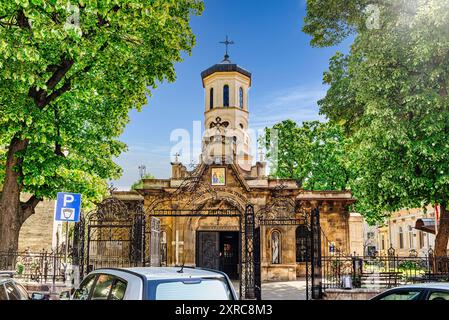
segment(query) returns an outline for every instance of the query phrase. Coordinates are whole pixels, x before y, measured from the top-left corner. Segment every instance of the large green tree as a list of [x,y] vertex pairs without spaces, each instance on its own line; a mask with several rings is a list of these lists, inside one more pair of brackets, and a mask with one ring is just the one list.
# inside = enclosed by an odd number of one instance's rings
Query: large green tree
[[441,205],[441,218],[435,245],[435,255],[445,257],[449,234],[449,96],[449,0],[433,0],[351,1],[352,5],[346,6],[349,1],[337,0],[309,0],[305,31],[313,37],[312,44],[319,46],[335,45],[352,33],[354,42],[348,55],[337,54],[331,61],[330,70],[325,74],[324,81],[331,86],[327,95],[320,103],[322,112],[332,121],[343,125],[348,136],[348,157],[349,165],[356,178],[352,180],[351,187],[358,200],[358,208],[370,220],[382,219],[387,213],[406,207],[424,207],[431,205]]
[[345,167],[344,155],[345,143],[343,134],[340,126],[329,123],[322,123],[318,121],[304,122],[300,127],[293,120],[287,120],[272,126],[274,127],[265,129],[265,141],[268,152],[267,156],[271,164],[271,175],[278,178],[282,178],[295,179],[304,189],[311,190],[345,190],[349,179],[349,173]]
[[[139,110],[146,102],[146,97],[159,81],[175,79],[174,63],[182,60],[182,52],[190,52],[195,40],[190,27],[190,16],[202,12],[203,2],[194,0],[1,0],[0,8],[0,145],[7,147],[0,154],[0,184],[4,185],[0,198],[0,251],[17,249],[19,231],[24,221],[34,213],[34,208],[44,197],[53,198],[58,190],[83,193],[83,200],[96,199],[107,189],[104,180],[117,178],[122,170],[111,160],[127,148],[118,139],[128,121],[128,111],[134,108]],[[32,195],[26,202],[21,202],[20,195],[25,192]]]

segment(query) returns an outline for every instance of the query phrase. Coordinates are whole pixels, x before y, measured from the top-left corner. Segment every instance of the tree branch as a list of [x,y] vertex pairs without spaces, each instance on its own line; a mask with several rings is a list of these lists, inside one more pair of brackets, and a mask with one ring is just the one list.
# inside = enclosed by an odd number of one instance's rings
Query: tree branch
[[27,29],[31,29],[31,26],[28,19],[25,15],[22,9],[18,11],[17,19],[17,23],[19,27]]
[[22,218],[22,223],[26,221],[29,217],[35,213],[35,209],[36,207],[43,199],[36,196],[37,195],[32,195],[29,200],[25,202],[21,202]]
[[73,60],[66,60],[65,58],[61,64],[55,71],[51,78],[46,83],[48,90],[53,90],[71,68],[73,66],[74,62]]

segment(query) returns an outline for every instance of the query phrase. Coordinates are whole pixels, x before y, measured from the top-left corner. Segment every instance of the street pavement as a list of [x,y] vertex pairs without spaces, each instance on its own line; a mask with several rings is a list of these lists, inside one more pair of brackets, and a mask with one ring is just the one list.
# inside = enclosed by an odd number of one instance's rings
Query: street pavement
[[[292,281],[288,282],[267,282],[262,284],[262,300],[306,300],[306,281]],[[239,289],[239,281],[233,281],[234,287],[238,295]]]

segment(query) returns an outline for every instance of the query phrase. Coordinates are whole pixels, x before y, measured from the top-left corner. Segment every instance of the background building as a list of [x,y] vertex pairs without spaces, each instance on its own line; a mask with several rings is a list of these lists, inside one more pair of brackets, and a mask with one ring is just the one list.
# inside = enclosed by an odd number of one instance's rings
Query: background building
[[[403,209],[393,213],[389,219],[382,225],[377,228],[377,245],[379,253],[383,254],[387,254],[388,249],[392,247],[397,255],[402,256],[408,256],[416,252],[419,255],[426,255],[430,249],[434,248],[435,237],[434,233],[416,229],[417,223],[419,221],[434,221],[435,217],[435,208],[431,207],[427,207],[426,210],[422,209]],[[365,235],[365,241],[367,240]]]
[[[36,206],[34,215],[33,215],[25,221],[20,230],[19,239],[19,252],[22,252],[26,250],[33,252],[40,252],[43,250],[50,252],[53,248],[53,250],[64,242],[65,236],[61,222],[54,222],[54,212],[55,200],[43,200]],[[26,201],[30,196],[25,193],[22,197],[22,201]]]

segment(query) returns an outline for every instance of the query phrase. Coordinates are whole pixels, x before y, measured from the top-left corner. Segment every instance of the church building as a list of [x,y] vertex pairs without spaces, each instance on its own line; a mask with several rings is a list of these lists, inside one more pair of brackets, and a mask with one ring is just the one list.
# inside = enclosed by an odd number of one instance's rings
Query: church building
[[147,214],[157,219],[158,243],[148,244],[149,250],[156,250],[161,253],[155,264],[163,266],[190,266],[205,267],[225,271],[231,278],[238,279],[241,271],[239,267],[242,256],[242,237],[241,220],[248,204],[253,206],[256,219],[270,222],[259,225],[260,261],[261,278],[265,281],[284,281],[295,280],[304,276],[309,235],[306,226],[299,223],[284,223],[293,221],[298,222],[312,208],[319,208],[323,235],[328,245],[323,246],[322,250],[332,251],[338,248],[344,253],[363,252],[363,222],[361,216],[349,213],[349,206],[356,201],[350,192],[322,191],[318,192],[305,190],[294,180],[270,178],[267,174],[267,164],[263,159],[254,162],[251,151],[251,138],[248,133],[250,107],[248,103],[249,92],[252,85],[252,76],[250,72],[231,62],[227,53],[224,60],[201,73],[202,85],[205,91],[204,114],[204,124],[206,131],[203,137],[200,165],[190,170],[177,159],[171,164],[172,170],[170,179],[145,179],[140,190],[128,192],[115,192],[114,197],[124,201],[142,201]]

